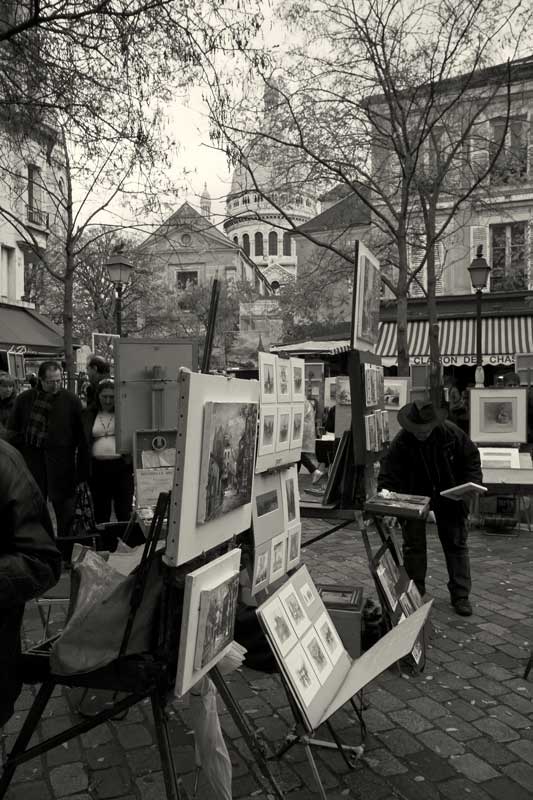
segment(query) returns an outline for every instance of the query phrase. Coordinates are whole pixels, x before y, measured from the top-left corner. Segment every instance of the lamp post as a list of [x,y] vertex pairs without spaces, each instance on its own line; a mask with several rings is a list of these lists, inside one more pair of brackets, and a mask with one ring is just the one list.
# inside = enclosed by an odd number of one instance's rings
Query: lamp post
[[133,265],[124,258],[123,254],[118,253],[110,258],[106,265],[110,279],[114,285],[116,293],[115,315],[116,321],[116,333],[121,337],[122,321],[122,295],[124,286],[129,280],[134,268]]
[[476,258],[473,259],[468,269],[470,275],[472,286],[476,293],[476,360],[475,383],[476,388],[482,388],[484,385],[484,372],[482,360],[482,291],[486,286],[491,268],[483,256],[483,246],[479,245],[476,252]]

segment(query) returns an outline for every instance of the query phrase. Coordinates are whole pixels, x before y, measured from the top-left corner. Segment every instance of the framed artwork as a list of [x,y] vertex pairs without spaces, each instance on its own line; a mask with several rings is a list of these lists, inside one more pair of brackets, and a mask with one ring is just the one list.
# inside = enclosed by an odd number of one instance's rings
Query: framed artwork
[[[176,460],[166,542],[166,561],[169,566],[180,566],[250,528],[252,512],[252,495],[248,501],[248,490],[255,466],[255,436],[253,429],[258,407],[259,382],[185,371],[180,371],[178,382],[179,412],[177,419]],[[234,459],[235,484],[230,484],[229,472],[224,473],[224,429],[217,434],[217,425],[208,424],[205,431],[204,410],[208,403],[214,406],[229,404],[236,410],[235,419],[230,422],[224,412],[221,418],[228,427],[230,447],[237,449],[233,454],[226,453],[226,457]],[[198,516],[203,517],[205,522],[198,522]]]
[[397,411],[405,405],[408,401],[409,388],[410,378],[406,377],[384,377],[384,404],[386,409]]
[[287,546],[287,570],[297,567],[300,561],[301,545],[301,535],[302,527],[300,523],[298,523],[289,528],[287,533],[288,537]]
[[289,359],[285,359],[278,357],[277,360],[277,399],[279,403],[287,403],[291,401],[292,397],[291,365]]
[[273,354],[261,352],[258,355],[259,376],[260,386],[260,398],[262,404],[276,403],[278,399],[277,390],[277,356]]
[[383,440],[386,444],[391,441],[391,437],[389,423],[389,413],[386,409],[381,411],[381,416],[383,431]]
[[282,577],[286,572],[286,561],[287,539],[287,535],[285,532],[271,539],[270,573],[269,582],[271,583]]
[[527,442],[527,387],[475,388],[470,390],[470,438],[477,443],[505,444],[522,443]]
[[291,435],[292,410],[290,405],[278,405],[277,410],[277,423],[276,428],[277,432],[276,441],[276,452],[281,452],[290,449]]
[[292,378],[291,382],[292,388],[292,402],[305,402],[305,362],[303,359],[295,358],[290,358],[291,368],[291,374]]
[[304,403],[292,404],[291,428],[290,449],[301,449],[303,440],[304,414]]
[[330,378],[325,378],[325,397],[324,404],[327,409],[336,405],[336,378]]
[[367,451],[373,451],[377,450],[377,439],[376,422],[374,414],[365,415],[365,425],[366,447]]
[[307,631],[311,624],[311,622],[304,607],[301,602],[297,592],[291,581],[288,581],[286,585],[278,591],[278,596],[286,612],[296,635],[299,638]]
[[301,645],[309,659],[319,683],[323,685],[333,670],[333,664],[328,655],[314,627],[313,627],[301,638]]
[[323,645],[328,656],[333,664],[336,664],[341,655],[345,650],[335,628],[331,621],[328,613],[324,612],[316,621],[315,628],[320,640]]
[[336,376],[336,405],[351,406],[351,397],[350,380],[348,376]]
[[280,472],[282,491],[285,528],[300,521],[299,494],[297,466],[293,465],[287,469]]
[[254,542],[256,546],[269,541],[275,536],[286,530],[284,502],[282,491],[282,482],[279,471],[258,474],[255,476],[253,492],[252,515]]
[[259,546],[255,546],[254,555],[254,561],[252,581],[251,594],[254,595],[259,591],[267,587],[269,582],[270,568],[270,554],[271,548],[270,541],[268,541]]
[[184,600],[177,668],[176,685],[176,694],[181,697],[209,671],[227,652],[233,640],[241,551],[235,549],[186,575],[185,579]]
[[259,428],[259,440],[257,454],[261,456],[275,453],[277,441],[277,429],[278,409],[276,404],[272,405],[262,405],[261,408]]
[[251,497],[254,468],[255,443],[257,427],[257,404],[223,403],[209,402],[204,405],[204,416],[197,515],[197,522],[201,524],[223,516],[230,511],[251,501]]
[[308,609],[314,605],[312,604],[320,600],[319,595],[313,582],[304,581],[301,585],[299,590],[300,596],[303,602],[304,606]]
[[352,349],[374,352],[378,337],[379,329],[380,281],[380,270],[379,261],[359,240],[357,250],[357,257],[355,267],[352,318],[352,333],[351,337]]
[[297,638],[295,634],[286,612],[280,600],[276,597],[272,601],[265,604],[262,609],[262,617],[275,645],[283,657],[297,644]]
[[316,697],[320,689],[320,684],[302,645],[297,644],[285,659],[285,665],[289,674],[292,684],[296,689],[298,695],[304,706],[309,707]]
[[480,447],[479,450],[482,470],[489,469],[520,469],[520,464],[519,449],[511,447],[502,447],[492,448]]

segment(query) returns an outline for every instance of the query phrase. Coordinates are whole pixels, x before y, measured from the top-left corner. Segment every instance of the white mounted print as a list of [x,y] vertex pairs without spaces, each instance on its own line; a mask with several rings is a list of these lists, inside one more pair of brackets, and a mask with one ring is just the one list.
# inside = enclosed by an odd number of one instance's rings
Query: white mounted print
[[291,431],[292,410],[290,405],[278,405],[277,414],[277,431],[276,452],[282,452],[290,449]]
[[260,390],[260,398],[262,404],[272,403],[276,403],[278,399],[277,392],[277,358],[274,354],[261,352],[258,355]]
[[277,362],[277,399],[279,403],[287,403],[291,401],[292,395],[292,381],[291,364],[289,359],[283,359],[278,357]]
[[292,378],[292,402],[305,402],[305,362],[303,359],[295,358],[290,358]]
[[271,405],[262,405],[260,411],[259,433],[258,456],[269,455],[275,453],[276,449],[277,425],[277,412],[278,408],[276,404]]
[[304,418],[304,403],[292,404],[291,426],[290,449],[301,449],[303,440]]

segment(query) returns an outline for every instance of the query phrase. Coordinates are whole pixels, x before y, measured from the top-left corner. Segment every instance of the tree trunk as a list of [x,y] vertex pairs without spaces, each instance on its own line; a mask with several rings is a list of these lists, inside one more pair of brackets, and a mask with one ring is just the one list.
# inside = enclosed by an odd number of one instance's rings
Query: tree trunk
[[434,217],[431,213],[428,218],[428,226],[426,231],[427,253],[426,267],[427,271],[427,299],[429,330],[429,361],[430,399],[436,408],[441,406],[441,375],[439,333],[436,299],[435,252],[434,240],[435,232],[435,222]]
[[409,360],[410,356],[409,352],[408,333],[408,300],[407,273],[408,269],[407,258],[407,249],[405,235],[398,243],[399,267],[398,283],[397,306],[397,345],[398,367],[398,376],[409,377]]
[[67,268],[64,283],[63,312],[63,332],[65,356],[65,361],[67,377],[67,383],[69,391],[74,391],[75,387],[75,369],[73,345],[73,296],[74,274],[71,265],[67,264]]

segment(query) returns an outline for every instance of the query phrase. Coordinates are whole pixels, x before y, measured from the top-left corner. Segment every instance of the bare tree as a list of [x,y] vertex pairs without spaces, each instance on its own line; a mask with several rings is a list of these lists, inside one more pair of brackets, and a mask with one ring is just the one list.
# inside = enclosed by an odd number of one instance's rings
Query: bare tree
[[[266,57],[264,69],[243,70],[244,96],[237,98],[219,81],[210,107],[221,147],[248,166],[254,184],[290,225],[295,225],[269,186],[261,187],[261,171],[255,167],[266,158],[274,158],[279,175],[295,173],[306,186],[344,185],[371,211],[373,245],[384,264],[382,280],[398,303],[398,361],[400,374],[408,374],[407,301],[412,285],[423,284],[428,301],[430,328],[430,355],[434,384],[438,375],[439,349],[435,294],[438,271],[435,264],[435,250],[456,223],[459,211],[487,193],[486,180],[501,156],[507,133],[507,122],[494,143],[484,128],[496,106],[502,118],[508,122],[513,81],[520,80],[520,68],[503,62],[516,51],[531,29],[531,9],[519,0],[468,0],[460,5],[450,0],[368,0],[358,3],[347,0],[319,0],[313,4],[289,3],[281,12],[302,45],[276,60]],[[266,126],[262,110],[265,89],[276,96],[275,109]],[[307,234],[310,239],[345,258],[347,250]]]

